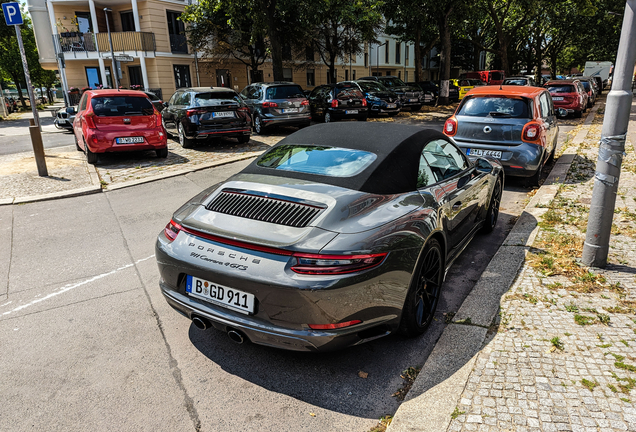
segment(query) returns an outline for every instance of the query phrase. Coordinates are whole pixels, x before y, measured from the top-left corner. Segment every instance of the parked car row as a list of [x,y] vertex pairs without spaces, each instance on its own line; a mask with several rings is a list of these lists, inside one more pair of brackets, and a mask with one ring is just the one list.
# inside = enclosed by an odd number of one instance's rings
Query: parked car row
[[3,97],[3,101],[5,105],[5,109],[8,114],[10,114],[18,111],[18,107],[17,100],[11,97]]

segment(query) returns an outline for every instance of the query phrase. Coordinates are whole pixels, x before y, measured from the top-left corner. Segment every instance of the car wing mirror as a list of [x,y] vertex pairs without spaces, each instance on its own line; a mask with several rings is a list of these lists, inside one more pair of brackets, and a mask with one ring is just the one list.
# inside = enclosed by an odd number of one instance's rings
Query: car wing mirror
[[478,158],[475,162],[475,167],[478,171],[487,173],[491,173],[493,170],[493,165],[486,159],[482,158]]
[[556,111],[557,116],[560,117],[566,117],[567,115],[567,110],[566,110],[562,108],[557,108]]
[[73,114],[77,113],[76,112],[74,107],[67,107],[66,110],[67,113],[72,115]]

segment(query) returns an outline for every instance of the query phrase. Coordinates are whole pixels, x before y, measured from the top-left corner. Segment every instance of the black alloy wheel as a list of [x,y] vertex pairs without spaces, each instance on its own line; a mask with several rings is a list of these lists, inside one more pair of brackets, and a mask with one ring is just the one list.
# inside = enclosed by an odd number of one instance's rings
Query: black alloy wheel
[[324,116],[324,122],[327,123],[333,122],[333,120],[330,113],[328,112],[326,112]]
[[165,124],[165,121],[163,117],[162,118],[162,125],[164,129],[166,132],[166,136],[171,139],[172,135],[168,130]]
[[166,158],[168,155],[168,149],[166,146],[165,148],[157,149],[155,150],[157,158]]
[[543,171],[545,166],[545,162],[542,156],[542,159],[538,168],[534,174],[530,177],[527,177],[525,181],[525,186],[528,187],[538,187],[541,179],[543,175]]
[[408,292],[403,311],[400,326],[400,332],[409,338],[421,335],[432,322],[439,300],[444,273],[444,265],[442,249],[438,241],[434,239],[430,239],[425,247],[419,264]]
[[98,161],[98,156],[97,154],[92,152],[84,140],[85,149],[87,150],[85,152],[87,160],[87,163],[93,165],[97,163]]
[[248,135],[241,135],[243,136],[238,136],[237,139],[239,143],[246,143],[250,141],[250,136]]
[[493,231],[496,225],[498,218],[499,213],[502,194],[502,189],[501,180],[498,178],[495,184],[491,198],[489,206],[487,210],[485,221],[483,226],[482,231],[486,233],[489,233]]
[[181,123],[179,123],[178,126],[178,132],[179,142],[183,149],[188,149],[193,147],[193,140],[188,139],[185,135],[185,132]]

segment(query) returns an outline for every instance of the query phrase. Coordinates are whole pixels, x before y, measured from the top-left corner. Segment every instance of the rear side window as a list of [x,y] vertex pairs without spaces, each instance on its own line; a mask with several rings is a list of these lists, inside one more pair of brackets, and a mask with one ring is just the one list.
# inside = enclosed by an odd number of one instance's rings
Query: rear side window
[[91,105],[94,113],[98,116],[123,116],[146,115],[154,115],[154,108],[151,102],[146,97],[126,96],[106,96],[104,97],[96,97],[91,100]]
[[522,79],[506,79],[505,81],[504,79],[503,85],[519,85],[521,86],[526,85],[526,80]]
[[356,99],[360,99],[364,97],[361,91],[354,87],[351,87],[347,88],[335,88],[336,95],[337,99],[341,99],[340,100],[353,98]]
[[490,79],[493,80],[499,80],[503,79],[503,76],[501,72],[491,72]]
[[302,89],[298,86],[291,85],[289,86],[279,86],[271,87],[267,88],[266,95],[266,99],[279,99],[298,98],[305,97]]
[[586,91],[590,91],[590,83],[586,81],[585,81],[581,83],[583,87]]
[[377,158],[376,154],[370,152],[334,147],[299,145],[284,145],[272,149],[262,156],[257,163],[261,167],[334,177],[349,177],[359,174],[365,169]]
[[552,85],[547,87],[548,91],[553,94],[558,93],[572,93],[576,92],[576,91],[573,85]]
[[[424,148],[422,154],[423,160],[420,161],[420,170],[418,177],[418,188],[420,183],[426,180],[428,185],[451,177],[466,169],[468,166],[463,156],[456,147],[444,140],[435,140],[428,143]],[[431,174],[435,177],[435,180],[428,178],[419,179],[423,173],[425,178]],[[425,169],[428,164],[429,170]]]
[[458,115],[478,117],[485,117],[489,116],[494,117],[530,118],[532,112],[531,103],[528,99],[518,98],[512,98],[497,96],[488,96],[484,97],[473,97],[465,101],[461,106]]
[[222,101],[233,101],[238,103],[242,101],[236,92],[210,92],[208,93],[200,93],[195,95],[193,106],[203,107],[208,106],[218,105]]

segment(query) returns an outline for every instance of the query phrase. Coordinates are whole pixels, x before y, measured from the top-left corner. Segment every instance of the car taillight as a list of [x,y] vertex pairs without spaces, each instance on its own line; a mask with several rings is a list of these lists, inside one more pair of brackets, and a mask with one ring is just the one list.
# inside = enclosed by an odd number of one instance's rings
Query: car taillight
[[162,118],[161,114],[157,111],[155,109],[155,113],[156,127],[161,127],[162,125]]
[[196,115],[204,114],[206,111],[207,110],[199,109],[189,109],[187,110],[186,111],[186,115],[189,117]]
[[95,114],[92,112],[88,112],[84,117],[84,118],[89,129],[95,129],[96,127],[94,119]]
[[537,141],[540,141],[540,137],[541,125],[535,122],[528,122],[524,127],[522,131],[522,141],[526,142],[537,143]]
[[302,106],[307,106],[309,105],[309,101],[307,100],[303,100],[301,103]]
[[362,106],[367,106],[367,102],[366,98],[364,98],[360,101],[362,102]]
[[174,241],[177,237],[179,233],[182,228],[180,225],[175,222],[171,220],[166,226],[164,230],[164,235],[168,238],[170,242]]
[[338,106],[338,101],[337,99],[333,99],[331,102],[331,107],[333,108],[337,108]]
[[443,133],[448,136],[452,136],[456,135],[457,131],[457,120],[452,117],[448,119],[447,119],[444,125]]
[[381,264],[388,253],[360,255],[329,255],[315,254],[295,253],[291,256],[295,261],[291,267],[291,270],[299,274],[318,275],[336,275],[368,270]]
[[263,102],[263,105],[261,105],[265,108],[273,108],[278,107],[278,104],[275,102]]
[[247,107],[241,107],[237,109],[237,111],[244,112],[249,112],[249,108]]
[[360,320],[351,320],[353,321],[341,322],[343,323],[327,324],[308,324],[309,327],[314,330],[329,330],[343,328],[362,323],[362,321]]

